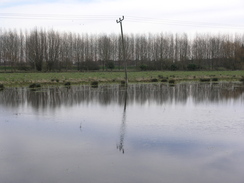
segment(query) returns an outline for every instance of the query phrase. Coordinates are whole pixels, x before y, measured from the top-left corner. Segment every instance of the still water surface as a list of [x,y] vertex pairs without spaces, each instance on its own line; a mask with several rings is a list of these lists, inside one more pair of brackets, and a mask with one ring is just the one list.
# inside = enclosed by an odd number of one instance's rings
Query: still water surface
[[64,87],[52,87],[36,91],[32,91],[26,88],[10,88],[0,92],[0,182],[7,183],[147,183],[222,183],[227,182],[244,183],[244,85],[230,83],[210,84],[192,84],[179,84],[173,87],[160,84],[143,84],[129,85],[127,93],[123,87],[117,85],[101,86],[94,88],[87,86],[73,86],[68,89]]

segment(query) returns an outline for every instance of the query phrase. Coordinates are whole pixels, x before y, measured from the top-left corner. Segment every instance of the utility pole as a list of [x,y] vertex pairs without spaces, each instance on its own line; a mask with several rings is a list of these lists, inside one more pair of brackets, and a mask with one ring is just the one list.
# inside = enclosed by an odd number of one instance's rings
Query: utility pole
[[119,20],[116,20],[117,23],[120,23],[121,31],[122,44],[123,52],[124,67],[125,73],[125,80],[126,88],[128,86],[128,82],[127,69],[127,64],[125,52],[125,48],[124,41],[123,32],[122,21],[124,20],[124,16],[122,16],[122,20],[120,17]]

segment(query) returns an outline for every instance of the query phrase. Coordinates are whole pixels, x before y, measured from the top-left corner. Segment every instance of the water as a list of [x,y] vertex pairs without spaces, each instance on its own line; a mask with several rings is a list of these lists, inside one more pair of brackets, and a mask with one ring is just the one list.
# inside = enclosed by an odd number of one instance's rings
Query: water
[[151,182],[156,183],[204,183],[208,182],[219,183],[227,182],[244,183],[244,170],[244,86],[240,84],[228,83],[219,84],[179,84],[174,87],[160,84],[144,84],[130,85],[127,92],[120,85],[100,86],[96,89],[89,86],[54,87],[33,91],[26,88],[16,88],[6,89],[0,92],[0,182],[7,183],[44,183],[48,182],[57,183],[143,183]]

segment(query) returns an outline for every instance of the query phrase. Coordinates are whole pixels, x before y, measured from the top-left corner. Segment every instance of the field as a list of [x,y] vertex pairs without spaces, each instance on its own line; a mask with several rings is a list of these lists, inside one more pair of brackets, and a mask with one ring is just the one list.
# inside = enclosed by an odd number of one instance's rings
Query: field
[[[46,84],[63,84],[69,82],[72,84],[88,84],[93,81],[97,81],[100,83],[119,83],[124,80],[124,72],[63,72],[61,73],[0,73],[0,84],[7,86],[25,86],[33,83]],[[137,72],[128,72],[128,78],[130,83],[139,82],[159,82],[163,81],[165,82],[169,80],[173,80],[177,82],[182,81],[198,81],[201,79],[211,79],[215,78],[215,80],[239,81],[239,80],[244,78],[244,71],[147,71],[141,72],[143,71]]]

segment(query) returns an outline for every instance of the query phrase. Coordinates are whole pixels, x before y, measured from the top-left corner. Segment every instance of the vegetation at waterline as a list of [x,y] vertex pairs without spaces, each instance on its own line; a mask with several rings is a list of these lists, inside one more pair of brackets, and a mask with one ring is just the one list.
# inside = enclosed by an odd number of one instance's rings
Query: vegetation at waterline
[[35,88],[40,88],[42,86],[38,83],[32,83],[34,84],[30,84],[29,87],[30,88],[34,89]]
[[[0,73],[0,84],[6,86],[26,86],[34,83],[54,85],[56,84],[60,85],[71,84],[89,84],[93,82],[104,83],[120,83],[124,81],[124,72],[62,72],[42,73],[36,72],[38,73]],[[173,79],[175,82],[186,81],[198,81],[202,80],[215,81],[220,80],[234,81],[238,81],[243,80],[244,76],[244,71],[140,71],[136,72],[128,72],[129,82],[167,82]]]
[[4,85],[2,84],[0,84],[0,91],[4,89]]

